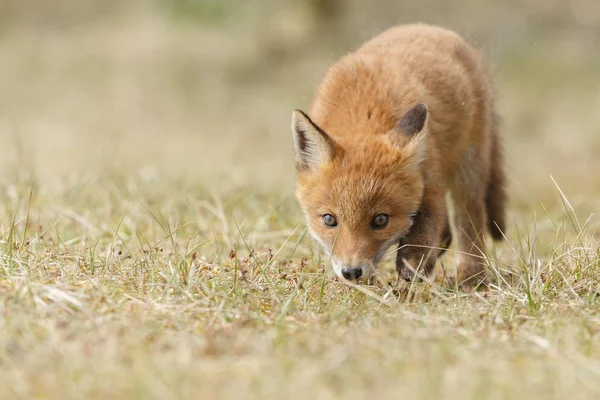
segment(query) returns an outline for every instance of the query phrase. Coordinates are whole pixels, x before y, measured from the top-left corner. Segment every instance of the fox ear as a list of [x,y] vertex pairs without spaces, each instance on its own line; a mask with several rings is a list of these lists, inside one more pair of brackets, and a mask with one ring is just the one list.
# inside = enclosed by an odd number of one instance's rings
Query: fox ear
[[409,170],[415,171],[419,169],[424,161],[427,157],[428,133],[425,131],[417,134],[409,141],[404,148],[406,162],[405,167]]
[[428,109],[425,104],[421,103],[411,108],[405,113],[396,127],[392,131],[388,133],[390,140],[392,144],[401,148],[406,155],[407,161],[410,165],[404,167],[418,169],[427,156],[427,131],[425,127],[428,115]]
[[296,154],[296,167],[298,171],[309,171],[317,169],[320,165],[331,160],[333,156],[334,144],[333,140],[322,130],[303,112],[299,110],[295,110],[292,116],[292,130],[294,143],[294,147]]
[[428,114],[428,108],[425,104],[421,103],[416,105],[410,109],[404,114],[396,128],[398,130],[409,136],[415,135],[421,132],[425,126]]

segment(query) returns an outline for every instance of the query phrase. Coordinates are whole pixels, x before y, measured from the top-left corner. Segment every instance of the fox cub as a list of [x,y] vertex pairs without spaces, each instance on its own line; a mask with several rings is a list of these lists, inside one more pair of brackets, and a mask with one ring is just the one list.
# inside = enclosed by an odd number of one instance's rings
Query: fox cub
[[486,227],[494,240],[501,240],[505,226],[505,177],[491,82],[479,54],[454,32],[435,26],[416,24],[392,28],[369,41],[331,67],[319,89],[309,114],[295,110],[292,119],[293,142],[296,155],[297,182],[296,195],[305,214],[309,231],[330,255],[336,275],[352,280],[371,275],[386,253],[397,249],[396,267],[401,277],[411,281],[417,271],[425,276],[431,273],[438,258],[453,240],[445,197],[448,190],[452,199],[455,233],[457,244],[458,280],[463,282],[484,272],[482,257]]

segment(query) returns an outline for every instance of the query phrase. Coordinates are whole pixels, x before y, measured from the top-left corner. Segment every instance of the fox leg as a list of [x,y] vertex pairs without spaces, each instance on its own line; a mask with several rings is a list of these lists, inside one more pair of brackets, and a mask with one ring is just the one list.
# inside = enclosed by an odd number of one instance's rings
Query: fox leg
[[506,231],[506,205],[507,201],[506,184],[506,177],[504,169],[502,149],[497,130],[497,118],[495,117],[493,121],[492,128],[490,163],[490,175],[486,198],[486,205],[488,217],[488,228],[491,235],[494,240],[502,240]]
[[452,236],[444,238],[444,232],[449,229],[446,203],[443,190],[438,189],[426,189],[421,206],[414,219],[413,224],[408,234],[400,240],[396,262],[396,268],[401,277],[408,281],[412,281],[417,271],[421,274],[427,276],[432,272],[440,252],[441,243],[443,239],[450,240]]
[[445,226],[444,228],[441,232],[440,241],[440,248],[438,252],[438,257],[441,257],[451,245],[453,237],[450,225],[449,217],[447,215],[446,220]]
[[453,201],[456,232],[458,247],[457,262],[458,260],[457,280],[468,285],[478,284],[484,277],[485,268],[483,256],[485,249],[484,235],[487,227],[486,210],[486,198],[488,181],[486,164],[477,156],[478,152],[473,148],[464,156],[455,179],[451,192]]

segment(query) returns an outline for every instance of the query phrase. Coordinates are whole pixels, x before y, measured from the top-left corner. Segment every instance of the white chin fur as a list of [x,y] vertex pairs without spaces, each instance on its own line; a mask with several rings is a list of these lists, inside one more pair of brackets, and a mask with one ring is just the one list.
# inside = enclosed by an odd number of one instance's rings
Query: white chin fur
[[341,272],[343,267],[343,265],[336,260],[332,259],[331,261],[332,265],[332,267],[336,275],[341,278],[343,277]]

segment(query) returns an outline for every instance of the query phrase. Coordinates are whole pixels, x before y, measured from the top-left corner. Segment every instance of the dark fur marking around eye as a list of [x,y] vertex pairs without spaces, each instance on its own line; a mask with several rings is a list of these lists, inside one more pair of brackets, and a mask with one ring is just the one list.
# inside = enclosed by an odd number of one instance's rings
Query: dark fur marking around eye
[[374,229],[381,229],[385,228],[388,224],[389,220],[389,216],[386,214],[381,213],[376,216],[375,216],[371,222],[371,228]]
[[323,224],[327,227],[332,228],[337,226],[337,221],[335,217],[333,215],[329,214],[324,214],[322,217]]

